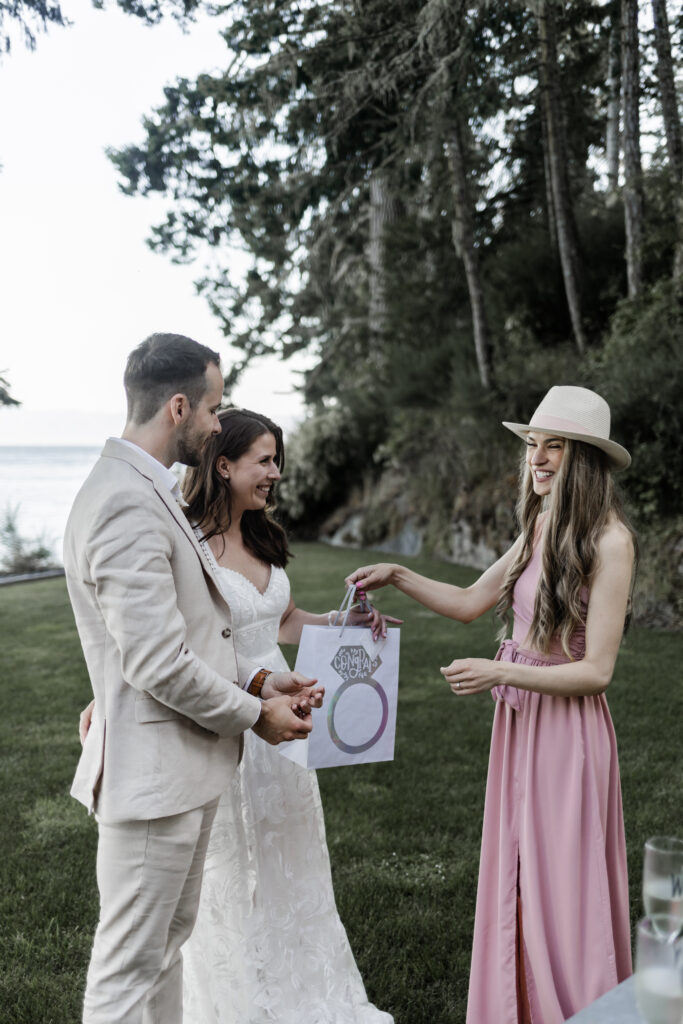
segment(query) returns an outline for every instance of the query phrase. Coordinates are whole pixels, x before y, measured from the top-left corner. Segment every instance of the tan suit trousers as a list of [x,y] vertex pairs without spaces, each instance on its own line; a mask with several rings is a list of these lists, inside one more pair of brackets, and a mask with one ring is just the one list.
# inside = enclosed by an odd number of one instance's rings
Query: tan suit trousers
[[182,960],[180,948],[194,928],[209,835],[219,798],[201,807],[164,818],[106,824],[100,820],[97,871],[101,908],[88,975],[84,1004],[83,1024],[182,1024]]

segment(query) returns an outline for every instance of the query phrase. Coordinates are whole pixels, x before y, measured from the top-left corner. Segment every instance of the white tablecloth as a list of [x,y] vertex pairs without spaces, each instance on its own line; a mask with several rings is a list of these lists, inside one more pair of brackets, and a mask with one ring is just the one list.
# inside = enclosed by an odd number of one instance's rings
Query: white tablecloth
[[565,1024],[612,1024],[643,1024],[643,1020],[636,1007],[635,1000],[634,979],[631,977],[570,1018]]

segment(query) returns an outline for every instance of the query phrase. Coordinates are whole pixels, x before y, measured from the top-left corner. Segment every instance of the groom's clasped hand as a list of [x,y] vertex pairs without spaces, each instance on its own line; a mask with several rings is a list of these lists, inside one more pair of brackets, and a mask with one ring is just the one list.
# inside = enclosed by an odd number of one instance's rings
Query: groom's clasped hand
[[[324,695],[324,687],[315,687],[316,679],[310,679],[298,672],[272,672],[267,677],[261,693],[264,702],[262,714],[253,729],[261,738],[274,745],[283,741],[305,738],[312,728],[311,710],[322,706]],[[295,721],[287,721],[293,713]],[[284,724],[284,731],[280,723]]]

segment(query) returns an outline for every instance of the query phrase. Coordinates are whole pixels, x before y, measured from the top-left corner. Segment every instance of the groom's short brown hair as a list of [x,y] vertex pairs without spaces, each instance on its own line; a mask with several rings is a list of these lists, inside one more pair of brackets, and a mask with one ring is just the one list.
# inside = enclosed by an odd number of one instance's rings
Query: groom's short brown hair
[[207,385],[206,370],[210,362],[220,366],[220,357],[218,353],[186,336],[168,333],[153,333],[142,342],[129,354],[124,375],[124,384],[128,405],[128,421],[140,424],[147,423],[173,394],[180,393],[186,395],[191,407],[195,406],[205,393]]

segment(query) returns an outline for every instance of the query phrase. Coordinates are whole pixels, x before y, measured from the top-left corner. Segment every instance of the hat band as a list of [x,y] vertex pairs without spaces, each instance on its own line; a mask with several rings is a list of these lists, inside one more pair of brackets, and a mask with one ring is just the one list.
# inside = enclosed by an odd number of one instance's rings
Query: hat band
[[604,440],[609,440],[602,433],[598,434],[589,430],[582,424],[563,418],[547,415],[543,415],[543,426],[539,423],[538,425],[530,424],[529,430],[537,430],[541,432],[547,432],[548,426],[551,430],[568,431],[592,437],[598,437]]

